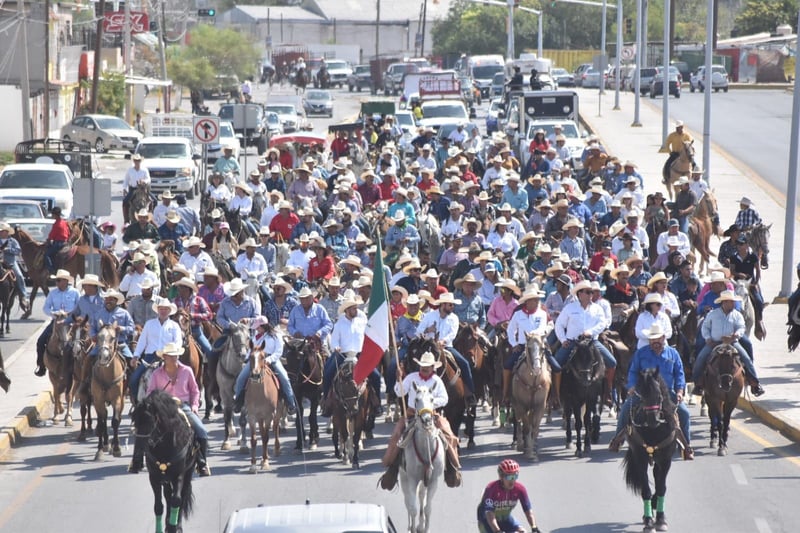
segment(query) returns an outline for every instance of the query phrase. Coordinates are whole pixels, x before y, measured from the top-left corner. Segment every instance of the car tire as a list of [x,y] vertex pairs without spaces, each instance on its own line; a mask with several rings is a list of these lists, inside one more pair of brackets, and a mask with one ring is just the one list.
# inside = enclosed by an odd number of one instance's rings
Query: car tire
[[714,88],[714,92],[717,93],[718,93],[720,89],[717,87],[718,88]]
[[105,153],[106,151],[104,143],[102,139],[98,137],[95,141],[94,146],[96,152],[99,153]]
[[694,85],[693,87],[690,83],[690,92],[692,93],[696,92],[695,91]]
[[726,88],[723,88],[723,92],[726,93],[728,92],[728,87],[724,87]]

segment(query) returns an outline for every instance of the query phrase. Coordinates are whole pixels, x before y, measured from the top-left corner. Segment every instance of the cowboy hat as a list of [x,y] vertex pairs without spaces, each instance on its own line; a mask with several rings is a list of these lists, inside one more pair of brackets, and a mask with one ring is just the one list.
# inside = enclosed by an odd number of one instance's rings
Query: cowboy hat
[[626,264],[623,264],[616,268],[611,271],[611,278],[616,280],[618,275],[618,274],[623,273],[630,274],[630,270]]
[[740,302],[741,298],[732,291],[728,290],[725,290],[720,293],[719,297],[714,300],[714,304],[719,304],[723,302],[723,301],[727,301]]
[[575,296],[582,290],[592,290],[591,282],[587,280],[582,280],[576,284],[571,290],[572,295]]
[[170,190],[166,190],[166,191],[162,193],[159,197],[161,199],[174,199],[175,197]]
[[570,218],[564,225],[563,223],[562,229],[565,230],[572,228],[581,228],[584,226],[583,225],[579,220],[575,218]]
[[136,216],[137,218],[142,217],[149,217],[150,213],[149,212],[146,208],[143,208],[136,212]]
[[372,287],[372,281],[371,277],[365,275],[361,275],[357,280],[355,280],[352,284],[353,289],[358,289],[364,287]]
[[495,287],[502,289],[507,289],[517,296],[521,295],[520,294],[520,290],[516,284],[511,278],[506,278],[495,284]]
[[194,281],[189,277],[185,277],[173,283],[174,286],[182,286],[187,287],[196,292],[197,287]]
[[608,235],[613,238],[619,234],[625,227],[625,223],[619,219],[611,225],[608,230]]
[[70,282],[74,281],[72,277],[68,271],[63,269],[58,269],[55,275],[51,275],[50,278],[51,279],[59,280],[63,279],[67,280]]
[[727,277],[724,272],[719,270],[715,271],[712,271],[708,283],[714,283],[718,282],[727,283]]
[[77,283],[77,288],[79,289],[84,286],[88,285],[92,285],[101,288],[105,287],[96,274],[86,274],[82,280]]
[[205,244],[203,243],[202,239],[196,236],[192,236],[186,239],[185,239],[183,243],[184,247],[189,248],[194,246],[198,246],[201,248],[205,248]]
[[545,270],[546,276],[553,276],[557,272],[562,273],[566,270],[563,264],[559,261],[554,261],[552,265]]
[[434,301],[434,305],[449,304],[457,305],[461,304],[461,299],[455,299],[453,294],[449,292],[446,292],[441,294],[439,298]]
[[339,315],[343,314],[348,308],[356,306],[356,307],[361,304],[360,298],[354,297],[344,298],[338,309],[338,313]]
[[660,271],[653,275],[653,276],[649,281],[648,279],[647,286],[648,288],[652,288],[657,282],[662,281],[668,281],[668,279],[666,275],[661,271]]
[[407,306],[416,305],[420,305],[421,301],[420,295],[416,294],[411,294],[406,298],[405,302]]
[[643,264],[643,257],[637,254],[633,254],[627,259],[626,259],[625,263],[629,268],[633,268],[632,265],[633,263],[642,262]]
[[755,204],[748,198],[743,196],[740,200],[736,202],[741,205],[745,205],[749,207]]
[[442,195],[442,191],[441,190],[438,186],[434,185],[427,190],[427,194],[429,195],[434,194]]
[[529,241],[537,239],[540,236],[534,231],[529,231],[520,239],[519,244],[522,245],[526,244]]
[[654,322],[649,329],[643,329],[642,332],[647,339],[658,339],[666,336],[661,326],[658,322]]
[[101,296],[104,300],[110,298],[116,298],[117,305],[121,305],[125,300],[125,296],[117,290],[113,289],[109,289],[109,290],[105,292],[101,292]]
[[272,284],[273,291],[276,287],[283,287],[287,292],[291,292],[293,289],[292,285],[282,278],[278,277]]
[[643,305],[646,306],[651,303],[655,303],[663,305],[663,299],[659,293],[648,293],[645,297],[643,301]]
[[402,269],[404,273],[408,274],[411,270],[416,269],[420,269],[421,271],[421,266],[420,262],[416,259],[412,258],[412,260],[407,264]]
[[329,287],[341,287],[341,281],[339,277],[338,276],[334,276],[332,277],[323,283]]
[[175,224],[180,223],[181,219],[179,214],[175,211],[171,210],[167,212],[166,216],[166,220],[170,222]]
[[680,176],[676,182],[675,181],[675,186],[680,186],[685,185],[690,183],[689,178],[686,176]]
[[528,182],[532,184],[535,182],[542,181],[545,179],[540,175],[542,174],[536,174],[528,178]]
[[288,210],[294,209],[292,205],[289,201],[285,200],[280,200],[277,205],[278,210],[285,209],[290,209]]
[[303,287],[298,294],[298,298],[302,299],[303,298],[313,297],[313,293],[309,287]]
[[157,298],[152,305],[152,309],[157,313],[159,308],[166,307],[170,309],[169,315],[174,315],[177,311],[177,306],[172,302],[166,298]]
[[435,269],[431,268],[426,273],[422,275],[423,278],[438,279],[440,278],[440,275]]
[[543,244],[542,244],[536,248],[536,252],[539,256],[540,255],[548,253],[553,253],[553,250],[549,243],[545,243]]
[[480,201],[488,201],[490,198],[488,194],[485,190],[483,190],[477,195],[477,199]]
[[294,169],[296,172],[300,172],[311,173],[311,170],[310,170],[305,162],[302,162],[298,167]]
[[470,272],[464,276],[454,281],[454,285],[456,289],[460,289],[464,283],[480,283],[478,279]]
[[402,296],[402,300],[404,301],[409,297],[408,292],[404,287],[397,285],[395,285],[390,288],[390,293],[397,292],[401,294]]
[[404,211],[402,210],[398,210],[391,218],[392,221],[396,223],[400,222],[404,222],[406,219],[406,215]]
[[601,285],[598,281],[593,281],[592,280],[591,285],[593,291],[601,291],[601,292],[606,290],[606,287]]
[[142,159],[142,158],[141,154],[135,154],[130,158],[134,161],[141,161]]
[[344,259],[339,262],[340,265],[348,265],[352,266],[356,268],[361,268],[362,266],[361,260],[355,255],[349,255]]
[[250,323],[250,329],[254,330],[261,326],[268,325],[269,321],[267,317],[263,315],[257,315]]
[[226,296],[233,296],[243,291],[246,287],[243,281],[239,278],[235,278],[230,281],[223,284],[223,290]]
[[252,191],[249,186],[243,183],[237,183],[234,185],[234,189],[238,189],[243,191],[247,196],[251,196],[252,195]]
[[464,222],[464,228],[467,229],[470,223],[471,224],[476,224],[477,226],[477,231],[481,230],[483,225],[482,222],[473,217],[468,217]]
[[180,357],[184,352],[183,346],[173,342],[169,342],[164,345],[164,347],[156,352],[157,355],[162,358],[165,356]]
[[[213,266],[208,266],[204,269],[203,274],[204,279],[207,276],[211,276],[219,278],[220,276],[219,272],[217,268]],[[173,271],[177,270],[177,264],[176,267],[172,269],[174,270]]]
[[419,359],[414,357],[413,361],[417,363],[419,367],[433,367],[434,369],[438,368],[442,366],[441,362],[436,360],[433,354],[429,351],[426,351]]
[[491,251],[482,251],[478,257],[477,260],[478,262],[487,261],[491,261],[495,258],[494,257]]
[[565,199],[562,198],[556,202],[555,202],[554,206],[556,209],[561,208],[568,208],[569,206],[569,202]]
[[526,288],[525,290],[519,298],[518,303],[522,305],[529,300],[536,298],[536,299],[540,299],[545,297],[545,293],[539,289],[538,285],[534,283]]
[[[187,269],[184,265],[178,263],[168,271],[173,274],[175,273],[179,273],[185,276],[190,277],[192,276],[192,272]],[[217,275],[216,270],[213,266],[209,267],[210,268],[215,270],[215,274],[213,275]]]
[[341,223],[334,219],[328,219],[323,225],[323,229],[327,229],[331,227],[335,227],[339,230],[340,230],[344,227]]

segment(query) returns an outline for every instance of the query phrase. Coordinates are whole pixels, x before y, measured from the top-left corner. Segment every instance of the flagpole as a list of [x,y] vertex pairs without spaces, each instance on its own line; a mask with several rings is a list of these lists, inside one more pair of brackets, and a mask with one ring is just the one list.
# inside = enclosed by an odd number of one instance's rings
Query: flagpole
[[[389,328],[390,350],[393,350],[396,363],[396,369],[399,370],[400,368],[399,352],[395,335],[395,330],[393,321],[390,312],[389,317]],[[399,397],[403,418],[407,418],[406,403],[404,399],[405,395],[403,384],[403,379],[398,381],[400,389],[400,395]],[[387,392],[387,398],[388,396],[388,390]]]

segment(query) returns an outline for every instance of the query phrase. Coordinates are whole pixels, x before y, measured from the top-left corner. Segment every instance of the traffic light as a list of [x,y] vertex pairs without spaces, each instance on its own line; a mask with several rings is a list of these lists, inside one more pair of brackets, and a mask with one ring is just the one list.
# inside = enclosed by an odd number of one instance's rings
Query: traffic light
[[204,9],[198,9],[198,16],[205,17],[213,17],[217,14],[214,8],[206,8]]
[[631,18],[627,18],[626,17],[625,22],[626,33],[630,34],[632,31],[632,22],[633,22]]

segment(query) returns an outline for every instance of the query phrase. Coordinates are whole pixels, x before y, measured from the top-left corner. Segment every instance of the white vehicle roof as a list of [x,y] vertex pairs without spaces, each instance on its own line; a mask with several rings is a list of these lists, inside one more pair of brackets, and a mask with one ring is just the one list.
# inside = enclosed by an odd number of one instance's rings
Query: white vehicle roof
[[66,165],[55,163],[20,163],[7,165],[3,169],[3,171],[10,170],[23,170],[27,169],[32,170],[63,170],[72,176],[70,168]]
[[174,136],[156,136],[154,137],[146,137],[141,140],[138,144],[165,144],[169,143],[192,144],[188,139],[184,137]]

